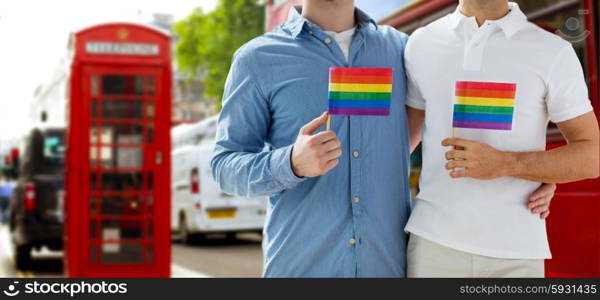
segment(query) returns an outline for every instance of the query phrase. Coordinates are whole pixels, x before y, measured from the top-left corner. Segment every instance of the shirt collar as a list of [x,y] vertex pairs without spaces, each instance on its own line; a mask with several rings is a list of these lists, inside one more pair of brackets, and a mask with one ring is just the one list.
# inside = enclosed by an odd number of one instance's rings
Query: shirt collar
[[[510,11],[507,15],[500,19],[486,22],[494,24],[502,30],[505,34],[508,39],[524,28],[527,23],[527,18],[525,14],[521,11],[517,3],[509,2]],[[460,7],[456,7],[458,8],[450,15],[450,24],[451,28],[455,30],[459,28],[465,21],[475,17],[467,17],[463,15],[460,11]]]
[[[289,29],[291,35],[295,38],[301,33],[307,23],[312,25],[312,23],[301,15],[302,7],[300,6],[295,6],[290,9],[287,20],[284,24],[285,27]],[[373,24],[377,29],[377,25],[375,21],[365,13],[359,9],[355,7],[355,16],[357,23],[357,27],[359,28],[368,26],[369,24]]]

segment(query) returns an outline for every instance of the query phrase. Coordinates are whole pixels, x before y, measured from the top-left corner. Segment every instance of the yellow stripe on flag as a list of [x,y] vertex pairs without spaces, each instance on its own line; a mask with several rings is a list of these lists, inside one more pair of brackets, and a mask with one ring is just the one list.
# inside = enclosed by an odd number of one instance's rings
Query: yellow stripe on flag
[[392,84],[362,84],[348,83],[350,84],[342,83],[329,83],[329,91],[338,92],[369,92],[388,93],[392,92]]
[[491,106],[506,107],[514,107],[514,99],[491,98],[464,97],[456,97],[456,104],[469,105]]

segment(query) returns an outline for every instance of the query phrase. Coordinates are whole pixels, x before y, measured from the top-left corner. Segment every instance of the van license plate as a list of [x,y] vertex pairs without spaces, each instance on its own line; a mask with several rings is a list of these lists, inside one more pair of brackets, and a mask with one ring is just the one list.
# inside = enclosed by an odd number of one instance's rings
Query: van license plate
[[233,218],[237,217],[236,216],[236,211],[234,210],[210,210],[212,211],[207,211],[208,217],[214,219]]

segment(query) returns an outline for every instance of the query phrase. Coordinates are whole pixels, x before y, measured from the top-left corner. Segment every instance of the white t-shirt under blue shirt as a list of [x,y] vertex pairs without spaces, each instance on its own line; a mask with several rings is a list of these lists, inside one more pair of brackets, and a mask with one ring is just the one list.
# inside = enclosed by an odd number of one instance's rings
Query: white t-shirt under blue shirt
[[349,51],[354,33],[355,33],[356,28],[354,26],[354,28],[341,32],[337,33],[333,31],[323,31],[333,37],[335,41],[336,41],[343,53],[345,58],[346,62],[348,62],[349,55]]

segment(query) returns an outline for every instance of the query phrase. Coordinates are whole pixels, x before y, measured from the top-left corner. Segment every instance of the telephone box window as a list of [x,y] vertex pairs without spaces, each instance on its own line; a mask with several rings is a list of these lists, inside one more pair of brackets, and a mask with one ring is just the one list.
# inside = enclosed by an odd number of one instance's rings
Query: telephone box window
[[[114,240],[127,239],[142,239],[142,221],[136,220],[125,219],[123,220],[103,220],[101,224],[101,229],[103,242]],[[114,231],[114,235],[108,235],[109,231]]]
[[91,78],[91,95],[95,97],[96,96],[98,96],[98,89],[99,91],[98,82],[98,76],[96,75],[92,75]]
[[118,191],[139,190],[143,188],[142,176],[142,172],[103,172],[101,178],[101,186],[103,191]]
[[92,196],[91,198],[90,196],[89,206],[90,210],[90,215],[92,216],[96,215],[97,211],[97,200],[96,196]]
[[102,104],[102,115],[104,119],[143,119],[143,101],[137,99],[131,100],[127,100],[121,99],[115,98],[117,99],[103,99]]
[[93,264],[97,263],[97,249],[96,245],[90,245],[89,250],[90,263]]
[[90,226],[89,228],[90,230],[89,235],[91,239],[96,239],[97,237],[96,232],[97,234],[97,221],[93,220],[89,222]]
[[152,119],[154,118],[155,108],[154,103],[153,101],[149,101],[147,102],[146,111],[146,118],[148,119]]
[[98,100],[96,99],[92,99],[91,104],[91,108],[90,106],[91,111],[91,115],[92,119],[96,119],[97,117],[98,104]]
[[146,236],[149,240],[150,239],[153,237],[153,225],[152,221],[147,221],[147,227]]
[[155,80],[153,76],[149,76],[147,79],[147,94],[150,95],[154,95],[155,91]]
[[147,143],[150,144],[154,143],[154,125],[150,124],[148,124],[147,129]]
[[148,244],[150,245],[147,245],[146,256],[146,261],[147,263],[151,263],[153,262],[154,254],[154,248],[152,244]]
[[139,76],[127,75],[106,75],[102,77],[102,94],[107,95],[143,95],[143,77]]
[[134,216],[139,215],[143,213],[142,209],[144,204],[144,200],[143,196],[108,196],[102,198],[101,205],[102,209],[101,210],[102,215],[127,216]]
[[101,259],[101,263],[106,264],[139,264],[143,262],[142,244],[137,243],[133,244],[126,243],[122,244],[116,243],[110,244],[103,244],[102,248]]

